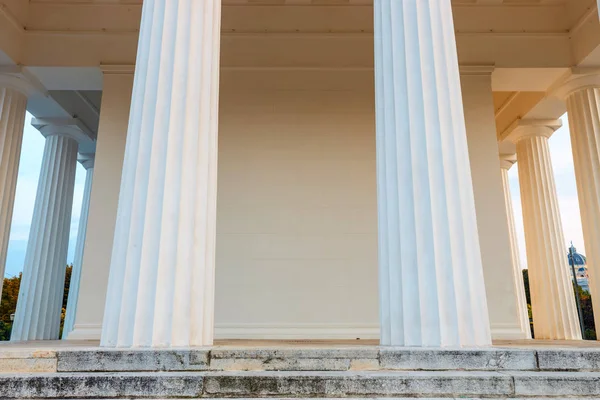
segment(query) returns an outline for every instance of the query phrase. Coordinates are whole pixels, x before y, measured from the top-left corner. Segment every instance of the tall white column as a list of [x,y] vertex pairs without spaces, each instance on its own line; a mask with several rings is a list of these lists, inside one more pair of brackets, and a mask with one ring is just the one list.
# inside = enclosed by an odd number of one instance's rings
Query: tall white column
[[16,313],[11,336],[12,341],[51,339],[59,339],[60,319],[64,289],[65,274],[76,168],[78,144],[69,127],[49,125],[44,125],[38,128],[46,138],[41,170],[27,248]]
[[548,142],[548,138],[561,126],[560,121],[532,120],[522,120],[508,138],[516,143],[519,177],[523,214],[534,328],[535,339],[581,339],[581,335],[575,303],[574,293],[566,253],[566,246],[564,238]]
[[516,156],[512,155],[500,155],[500,162],[504,193],[504,199],[507,217],[510,243],[511,262],[513,273],[513,280],[515,285],[515,289],[518,319],[520,323],[521,329],[526,335],[527,340],[532,338],[526,298],[524,284],[522,268],[520,263],[519,248],[517,238],[509,179],[508,172],[510,168],[514,165]]
[[490,330],[467,145],[456,49],[450,0],[427,2],[412,0],[375,0],[375,62],[377,130],[377,165],[379,228],[380,309],[381,341],[383,345],[428,346],[478,346],[491,344]]
[[83,260],[83,256],[86,237],[90,198],[94,169],[94,154],[83,154],[79,157],[79,161],[86,170],[86,176],[77,235],[75,251],[69,289],[67,305],[62,334],[62,338],[65,340],[73,329],[77,307],[77,302],[79,295],[80,282]]
[[0,80],[0,293],[2,292],[2,288],[13,210],[23,134],[27,102],[27,97],[25,93],[9,86],[3,86]]
[[590,75],[570,81],[563,89],[567,105],[574,165],[580,209],[590,283],[589,287],[593,305],[596,326],[600,328],[600,75]]
[[215,241],[216,232],[217,142],[221,0],[156,0],[144,2],[125,155],[101,343],[109,347],[154,347],[209,345],[213,342]]

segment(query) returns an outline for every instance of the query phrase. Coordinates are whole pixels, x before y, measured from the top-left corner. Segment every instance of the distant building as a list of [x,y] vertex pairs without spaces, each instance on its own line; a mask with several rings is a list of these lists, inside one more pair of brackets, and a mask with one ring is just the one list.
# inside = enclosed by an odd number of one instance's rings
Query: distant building
[[569,262],[569,270],[573,276],[571,265],[572,265],[574,261],[575,271],[576,277],[578,285],[584,290],[589,292],[589,281],[586,256],[577,252],[575,247],[571,243],[571,246],[567,255]]

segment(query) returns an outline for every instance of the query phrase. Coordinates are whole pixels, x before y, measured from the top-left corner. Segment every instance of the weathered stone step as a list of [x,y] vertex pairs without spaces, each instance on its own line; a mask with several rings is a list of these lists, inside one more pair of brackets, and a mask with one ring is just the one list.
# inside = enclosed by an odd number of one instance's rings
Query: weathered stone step
[[531,372],[517,371],[495,372],[472,371],[320,372],[211,372],[99,373],[9,374],[0,374],[0,399],[49,399],[66,398],[89,399],[112,398],[190,398],[303,397],[322,398],[363,397],[483,397],[487,398],[544,397],[567,397],[598,398],[600,394],[600,373],[560,372]]
[[506,370],[539,371],[600,371],[600,351],[595,349],[505,349],[501,348],[456,350],[370,347],[329,348],[226,348],[215,347],[180,350],[108,350],[96,348],[70,350],[0,351],[0,372],[99,372],[136,371],[350,371],[377,370],[449,370],[497,371]]
[[575,349],[543,350],[490,348],[486,349],[463,349],[457,350],[372,347],[353,347],[349,348],[259,348],[217,348],[174,350],[112,350],[98,349],[57,351],[55,355],[57,360],[56,371],[61,372],[170,371],[350,371],[373,370],[459,370],[485,371],[508,370],[539,371],[600,371],[600,351],[593,349]]

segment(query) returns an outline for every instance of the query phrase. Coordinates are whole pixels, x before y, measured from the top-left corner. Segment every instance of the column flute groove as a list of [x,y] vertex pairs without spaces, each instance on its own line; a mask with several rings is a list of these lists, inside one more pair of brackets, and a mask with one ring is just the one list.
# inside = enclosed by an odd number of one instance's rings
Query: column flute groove
[[511,249],[511,256],[514,278],[517,312],[518,318],[522,331],[525,332],[527,339],[531,339],[531,332],[525,292],[523,276],[519,253],[519,249],[514,218],[514,213],[508,173],[509,169],[513,166],[514,162],[513,158],[517,156],[505,155],[501,155],[501,172],[504,191],[506,211],[508,223],[510,245]]
[[156,347],[209,345],[213,342],[214,276],[216,221],[216,187],[220,20],[221,0],[149,0],[144,3],[125,156],[101,344],[108,347]]
[[569,122],[575,174],[578,194],[582,225],[589,276],[589,287],[593,305],[596,326],[599,326],[600,316],[600,144],[600,75],[589,75],[574,78],[559,89],[557,94],[566,100]]
[[[30,232],[21,284],[11,339],[16,341],[58,339],[61,309],[64,285],[74,185],[78,142],[70,136],[60,134],[53,126],[51,132],[47,136]],[[42,134],[46,131],[42,128]]]
[[87,224],[94,169],[94,154],[84,154],[80,160],[86,171],[86,175],[77,236],[70,284],[65,317],[62,334],[62,339],[67,339],[74,326],[78,300],[81,276],[85,242],[86,238]]
[[375,55],[378,195],[381,341],[385,345],[431,346],[488,345],[491,341],[468,155],[452,14],[449,0],[440,0],[431,2],[382,0],[375,0]]
[[13,88],[0,86],[0,278],[0,293],[2,293],[3,278],[5,274],[5,268],[14,204],[19,164],[21,152],[23,133],[27,102],[26,94]]
[[559,339],[574,340],[581,339],[581,335],[566,254],[563,232],[548,142],[548,138],[561,126],[560,121],[532,120],[523,120],[510,134],[509,139],[516,143],[523,214],[534,327],[535,339]]

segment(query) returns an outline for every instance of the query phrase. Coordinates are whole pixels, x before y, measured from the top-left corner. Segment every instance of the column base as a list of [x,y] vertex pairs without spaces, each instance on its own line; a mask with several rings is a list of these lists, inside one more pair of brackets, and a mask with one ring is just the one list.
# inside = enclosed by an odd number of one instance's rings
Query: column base
[[[216,339],[319,339],[379,339],[379,328],[377,324],[367,324],[363,326],[329,325],[288,325],[284,326],[271,324],[217,324],[215,328],[215,335]],[[508,324],[496,324],[491,327],[492,336],[493,340],[517,340],[528,339],[527,334],[521,330],[519,326]],[[74,330],[67,335],[66,340],[100,340],[101,334],[101,324],[81,324],[75,325]]]
[[66,336],[65,340],[100,340],[101,336],[102,328],[102,324],[76,324],[71,332]]
[[491,328],[492,340],[519,340],[530,339],[527,332],[523,331],[519,325],[509,324],[492,324]]
[[379,324],[306,324],[242,323],[227,323],[223,324],[216,324],[215,329],[215,339],[238,339],[299,340],[343,340],[366,339],[375,340],[379,339]]

